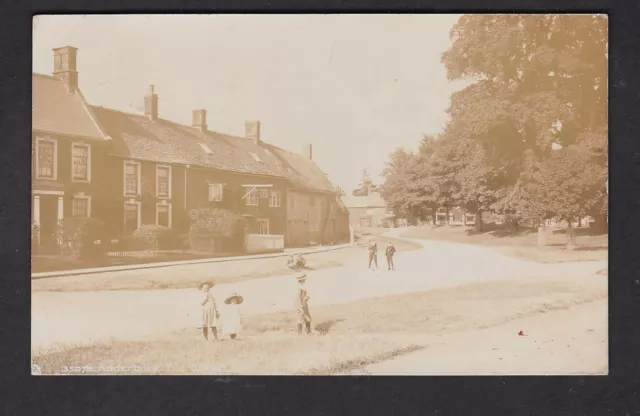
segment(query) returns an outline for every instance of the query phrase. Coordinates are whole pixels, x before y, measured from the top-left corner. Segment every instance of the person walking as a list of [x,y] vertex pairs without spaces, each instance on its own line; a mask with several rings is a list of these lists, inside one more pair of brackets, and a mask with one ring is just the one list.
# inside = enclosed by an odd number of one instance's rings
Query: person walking
[[377,253],[378,249],[377,245],[373,239],[370,239],[368,248],[369,258],[369,269],[371,269],[372,262],[374,262],[374,270],[377,270],[378,266],[377,259]]
[[394,268],[393,257],[396,251],[395,247],[391,241],[388,241],[386,246],[385,253],[388,265],[388,270],[394,270]]
[[306,278],[306,274],[303,273],[297,276],[297,281],[299,285],[297,291],[295,302],[296,311],[298,316],[297,329],[297,333],[301,335],[303,324],[306,328],[307,335],[311,333],[311,317],[308,304],[309,296],[305,286]]
[[224,302],[226,306],[222,315],[222,328],[224,333],[228,334],[233,341],[241,329],[241,321],[240,306],[243,302],[243,297],[236,293],[234,293],[226,298]]
[[214,340],[217,340],[217,328],[220,315],[211,291],[213,284],[209,282],[202,282],[199,289],[203,291],[204,297],[201,303],[202,309],[202,329],[205,340],[208,340],[208,330],[210,327]]

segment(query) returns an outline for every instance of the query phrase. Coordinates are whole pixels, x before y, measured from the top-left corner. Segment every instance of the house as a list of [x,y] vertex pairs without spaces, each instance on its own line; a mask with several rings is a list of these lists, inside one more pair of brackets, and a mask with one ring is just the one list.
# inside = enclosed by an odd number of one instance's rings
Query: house
[[[444,207],[441,207],[436,210],[435,217],[436,225],[462,225],[466,226],[475,224],[476,216],[475,214],[467,212],[461,207],[455,207],[448,209]],[[446,217],[448,212],[448,218]]]
[[[100,149],[100,157],[93,156],[93,191],[77,194],[90,200],[87,216],[99,217],[106,223],[112,239],[131,234],[142,225],[159,224],[183,233],[187,231],[189,210],[207,207],[223,208],[245,218],[247,226],[243,246],[248,251],[281,250],[285,244],[307,245],[311,242],[326,243],[348,239],[347,214],[337,197],[332,184],[311,158],[310,147],[307,155],[299,155],[261,141],[259,121],[246,121],[245,137],[237,137],[208,129],[205,109],[193,109],[191,126],[160,118],[159,107],[160,101],[153,85],[144,98],[145,111],[139,114],[88,105],[78,92],[76,113],[86,116],[91,123],[81,120],[85,129],[93,126],[95,139],[106,143]],[[76,82],[77,92],[76,48],[66,47],[67,64]],[[39,102],[38,115],[45,120],[60,109],[44,109]],[[41,102],[41,88],[34,82],[34,119],[36,112],[36,95]],[[306,222],[302,227],[296,220],[304,218]],[[65,85],[55,78],[41,76],[59,83]],[[61,100],[47,93],[47,99]],[[287,203],[290,197],[295,200],[291,205]],[[69,120],[63,113],[59,118]]]
[[76,69],[76,49],[68,46],[54,49],[54,69],[53,76],[32,74],[33,91],[32,102],[32,221],[34,232],[34,243],[43,249],[56,247],[55,233],[56,225],[65,218],[74,217],[90,217],[95,207],[95,200],[102,191],[98,179],[106,162],[105,149],[111,140],[100,126],[91,108],[86,102],[78,86],[78,73]]
[[388,208],[386,203],[378,191],[372,191],[365,195],[346,195],[341,199],[349,212],[349,218],[350,224],[353,228],[380,227],[392,227],[396,226],[395,216]]
[[208,130],[206,123],[206,110],[193,110],[193,126],[187,126],[160,118],[158,114],[158,97],[152,87],[145,100],[145,114],[134,114],[98,107],[92,108],[100,122],[113,138],[110,149],[111,165],[109,170],[111,183],[108,201],[103,204],[103,217],[108,219],[114,231],[127,235],[144,224],[159,224],[186,233],[188,211],[196,208],[213,207],[223,208],[245,217],[248,225],[247,234],[280,237],[276,247],[283,247],[285,230],[285,201],[288,182],[276,165],[279,160],[260,144],[259,129],[254,129],[257,122],[247,124],[247,137],[233,137]]
[[283,163],[284,174],[291,183],[291,187],[287,189],[287,207],[286,211],[287,229],[285,241],[288,246],[302,246],[315,243],[324,244],[348,240],[349,236],[347,219],[348,213],[340,200],[336,189],[325,174],[313,161],[312,145],[308,144],[303,147],[302,155],[273,146],[268,147],[272,153],[278,156]]

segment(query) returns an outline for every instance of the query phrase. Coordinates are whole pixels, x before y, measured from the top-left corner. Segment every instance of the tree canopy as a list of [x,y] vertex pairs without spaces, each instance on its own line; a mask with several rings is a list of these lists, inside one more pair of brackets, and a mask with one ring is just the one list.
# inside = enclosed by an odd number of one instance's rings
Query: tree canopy
[[391,154],[387,168],[383,173],[385,180],[383,195],[394,209],[417,212],[424,208],[459,205],[476,212],[489,211],[535,221],[550,218],[568,219],[588,214],[594,216],[606,213],[607,141],[607,18],[603,15],[548,15],[463,15],[451,30],[451,47],[443,53],[442,60],[450,80],[471,79],[473,83],[452,95],[448,111],[450,119],[440,136],[424,136],[417,153],[398,150]]

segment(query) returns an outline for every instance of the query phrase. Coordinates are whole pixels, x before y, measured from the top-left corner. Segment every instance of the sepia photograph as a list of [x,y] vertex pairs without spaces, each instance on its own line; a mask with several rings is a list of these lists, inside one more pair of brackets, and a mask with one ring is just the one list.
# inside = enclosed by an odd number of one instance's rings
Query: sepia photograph
[[102,14],[33,16],[31,219],[31,375],[301,375],[368,376],[607,375],[609,371],[608,288],[608,17],[602,14]]

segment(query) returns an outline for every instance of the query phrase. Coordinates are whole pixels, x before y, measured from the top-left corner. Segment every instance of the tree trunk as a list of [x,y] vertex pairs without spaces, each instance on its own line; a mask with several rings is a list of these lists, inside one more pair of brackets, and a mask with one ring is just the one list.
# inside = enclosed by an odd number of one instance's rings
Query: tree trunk
[[540,248],[546,246],[546,227],[544,221],[545,220],[539,220],[538,225],[538,247]]
[[479,232],[483,232],[483,223],[482,212],[481,210],[477,210],[476,213],[476,219],[475,224],[476,222],[476,228]]
[[569,250],[574,250],[575,248],[575,238],[574,229],[572,225],[572,220],[570,217],[568,220],[568,224],[567,233],[568,241],[566,249]]
[[447,205],[445,214],[446,216],[445,221],[446,225],[450,225],[449,211],[449,207]]

